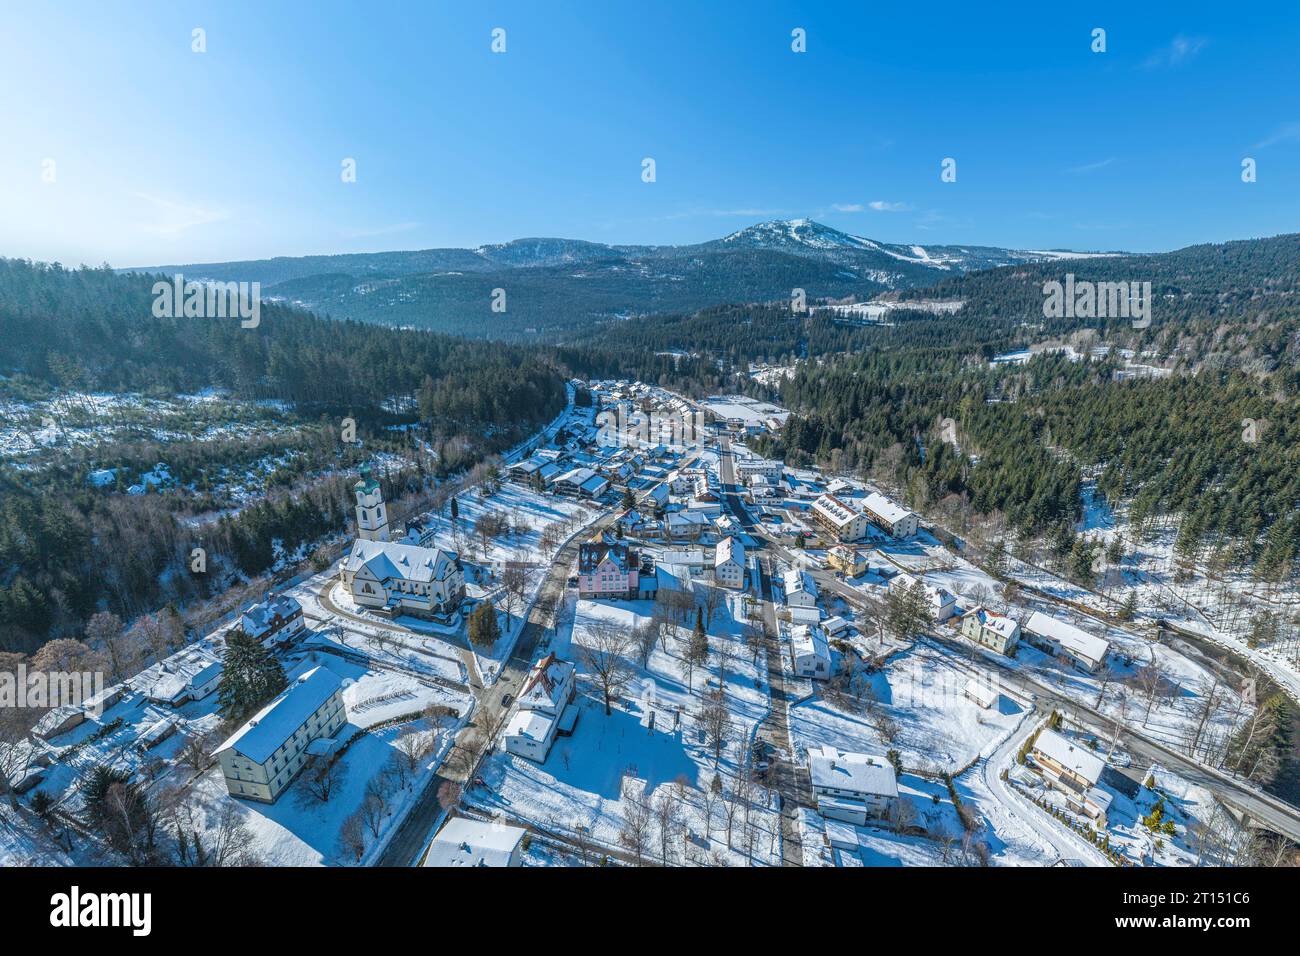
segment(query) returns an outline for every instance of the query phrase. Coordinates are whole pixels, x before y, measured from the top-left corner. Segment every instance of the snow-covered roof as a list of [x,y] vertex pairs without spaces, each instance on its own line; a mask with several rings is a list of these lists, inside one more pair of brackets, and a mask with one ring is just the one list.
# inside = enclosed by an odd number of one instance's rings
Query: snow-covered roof
[[786,595],[799,592],[805,592],[815,597],[818,593],[816,583],[809,573],[800,569],[789,569],[783,576],[783,585]]
[[395,579],[419,583],[444,580],[458,565],[458,555],[453,552],[394,542],[385,542],[357,539],[343,565],[345,572],[354,573],[365,567],[380,581]]
[[965,694],[981,706],[985,708],[990,707],[997,701],[1000,695],[996,689],[984,683],[977,678],[972,677],[965,686]]
[[733,560],[743,566],[745,562],[745,553],[743,545],[736,537],[728,536],[718,543],[715,550],[715,567]]
[[154,701],[172,701],[194,688],[200,687],[218,677],[223,665],[213,657],[195,647],[190,647],[182,650],[149,667],[131,679],[131,686]]
[[306,672],[239,729],[214,752],[215,756],[228,749],[233,749],[257,764],[262,764],[327,701],[343,687],[343,679],[326,667],[318,666]]
[[1034,749],[1061,766],[1076,773],[1091,785],[1095,785],[1100,778],[1105,766],[1105,761],[1090,750],[1076,745],[1066,737],[1048,728],[1043,728],[1034,744]]
[[493,822],[484,822],[458,817],[450,820],[435,837],[430,846],[423,867],[502,867],[510,865],[511,858],[525,836],[524,829]]
[[1011,617],[997,614],[981,606],[977,606],[966,614],[975,615],[982,627],[1009,638],[1014,634],[1018,623]]
[[833,495],[823,494],[814,500],[811,507],[818,513],[830,520],[837,528],[842,528],[860,516],[860,513]]
[[814,787],[828,788],[860,794],[896,798],[898,794],[894,767],[884,758],[858,753],[844,752],[825,745],[820,752],[815,752],[810,755],[809,765],[811,780]]
[[830,656],[828,643],[821,629],[815,626],[800,624],[791,629],[791,644],[793,652],[796,658],[809,656],[829,661]]
[[893,525],[913,513],[909,510],[903,507],[883,495],[874,492],[866,496],[863,502],[864,509]]
[[565,703],[574,668],[572,663],[561,660],[552,652],[545,658],[535,663],[518,695],[518,706],[522,709],[540,709],[556,714]]
[[1049,638],[1065,649],[1093,661],[1100,661],[1104,659],[1109,649],[1109,642],[1086,632],[1079,628],[1063,620],[1035,611],[1025,622],[1024,629],[1030,633]]
[[300,603],[290,595],[281,594],[272,596],[262,602],[254,604],[242,613],[240,625],[249,636],[258,637],[271,627],[276,617],[286,619],[302,610]]
[[524,709],[517,709],[508,722],[504,733],[506,737],[524,737],[538,741],[545,741],[556,718],[538,710]]

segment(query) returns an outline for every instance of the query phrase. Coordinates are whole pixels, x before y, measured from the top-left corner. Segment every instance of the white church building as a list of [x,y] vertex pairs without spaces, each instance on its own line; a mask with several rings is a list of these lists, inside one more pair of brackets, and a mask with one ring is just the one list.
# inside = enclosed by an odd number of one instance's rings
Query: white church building
[[456,552],[390,541],[385,507],[378,484],[363,466],[361,480],[355,486],[359,533],[341,567],[341,578],[356,604],[388,614],[410,614],[420,617],[447,620],[458,610],[465,597],[465,579],[463,567]]

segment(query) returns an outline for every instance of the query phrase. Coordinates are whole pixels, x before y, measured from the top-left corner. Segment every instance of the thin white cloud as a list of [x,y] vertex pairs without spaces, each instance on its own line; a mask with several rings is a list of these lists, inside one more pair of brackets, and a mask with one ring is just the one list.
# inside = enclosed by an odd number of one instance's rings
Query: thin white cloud
[[908,203],[876,200],[866,204],[856,203],[840,203],[832,204],[833,210],[843,213],[858,213],[870,210],[880,212],[901,212],[908,211],[912,208]]
[[176,201],[146,194],[136,194],[135,198],[143,201],[149,209],[139,227],[143,232],[166,236],[174,236],[200,226],[229,219],[229,213],[223,210],[213,209],[192,202]]
[[1143,66],[1147,69],[1154,69],[1174,67],[1188,61],[1197,55],[1208,44],[1208,39],[1203,37],[1190,37],[1179,33],[1172,39],[1168,45],[1154,52],[1144,61]]
[[1085,173],[1090,172],[1110,166],[1119,161],[1115,158],[1111,157],[1099,161],[1068,168],[1066,172],[1075,173]]
[[1261,149],[1282,143],[1300,141],[1300,121],[1292,121],[1281,125],[1277,128],[1267,137],[1253,145],[1252,149]]

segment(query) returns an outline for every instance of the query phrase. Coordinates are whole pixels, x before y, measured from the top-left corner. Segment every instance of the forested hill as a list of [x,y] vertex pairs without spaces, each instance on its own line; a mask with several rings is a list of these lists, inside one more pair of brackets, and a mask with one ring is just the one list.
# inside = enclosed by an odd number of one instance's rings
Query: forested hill
[[[1268,238],[1198,245],[1166,253],[1071,260],[1011,266],[946,278],[924,289],[899,291],[898,298],[962,300],[965,304],[959,315],[974,321],[1043,321],[1044,283],[1073,274],[1077,281],[1151,282],[1154,301],[1151,326],[1136,337],[1135,345],[1194,361],[1265,371],[1295,366],[1300,357],[1300,233]],[[1126,320],[1075,319],[1074,327],[1129,326]]]
[[188,392],[210,387],[227,389],[237,398],[268,399],[333,408],[418,407],[422,418],[442,430],[522,427],[552,417],[564,403],[563,378],[534,351],[422,332],[327,320],[290,307],[264,302],[258,328],[243,328],[237,318],[157,318],[152,314],[154,276],[116,274],[107,268],[69,270],[17,260],[0,260],[0,374],[21,375],[80,390]]

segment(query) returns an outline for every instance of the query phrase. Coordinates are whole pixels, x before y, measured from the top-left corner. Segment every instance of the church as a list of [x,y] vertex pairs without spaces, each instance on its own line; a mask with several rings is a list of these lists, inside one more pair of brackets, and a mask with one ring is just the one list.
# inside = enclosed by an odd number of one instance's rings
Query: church
[[456,613],[465,597],[465,580],[463,567],[456,552],[390,541],[386,510],[379,484],[371,475],[368,466],[363,466],[360,480],[354,485],[359,533],[342,565],[342,580],[357,604],[388,615],[409,614],[420,617],[446,621]]

